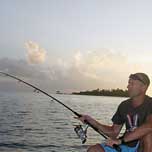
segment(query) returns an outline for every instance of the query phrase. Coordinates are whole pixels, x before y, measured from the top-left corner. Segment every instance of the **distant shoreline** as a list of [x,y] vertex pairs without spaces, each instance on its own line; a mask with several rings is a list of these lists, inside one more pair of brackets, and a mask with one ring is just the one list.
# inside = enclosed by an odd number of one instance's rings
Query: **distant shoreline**
[[128,97],[128,91],[127,90],[123,90],[118,88],[116,89],[107,90],[103,89],[101,90],[99,89],[88,91],[72,92],[73,95],[89,95],[92,96],[90,95],[95,96],[104,96],[119,97]]

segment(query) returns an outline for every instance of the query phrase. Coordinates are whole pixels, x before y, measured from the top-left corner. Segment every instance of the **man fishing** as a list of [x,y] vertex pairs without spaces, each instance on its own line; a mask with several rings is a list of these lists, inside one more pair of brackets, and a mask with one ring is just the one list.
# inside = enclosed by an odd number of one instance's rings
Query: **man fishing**
[[[118,107],[116,112],[111,119],[113,123],[112,126],[105,125],[100,123],[94,119],[90,116],[86,115],[82,115],[82,117],[77,117],[77,119],[81,120],[83,123],[88,122],[93,126],[102,132],[110,138],[105,142],[105,143],[93,145],[94,146],[90,146],[87,152],[117,152],[117,151],[113,146],[113,145],[117,145],[121,148],[121,152],[152,152],[152,98],[146,95],[146,92],[150,83],[149,77],[144,73],[136,73],[131,75],[130,74],[127,89],[128,87],[128,94],[130,98],[122,102],[121,103]],[[123,126],[123,124],[125,124],[126,130],[122,137],[118,137],[118,136]]]

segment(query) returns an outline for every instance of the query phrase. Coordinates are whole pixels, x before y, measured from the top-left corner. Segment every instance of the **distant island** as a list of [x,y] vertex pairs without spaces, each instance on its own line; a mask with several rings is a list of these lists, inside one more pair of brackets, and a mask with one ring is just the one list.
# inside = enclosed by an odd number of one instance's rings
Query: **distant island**
[[118,89],[120,88],[108,90],[106,89],[104,89],[100,90],[99,88],[94,90],[88,91],[73,92],[72,94],[77,95],[87,95],[102,96],[108,96],[123,97],[128,97],[128,91],[126,90]]

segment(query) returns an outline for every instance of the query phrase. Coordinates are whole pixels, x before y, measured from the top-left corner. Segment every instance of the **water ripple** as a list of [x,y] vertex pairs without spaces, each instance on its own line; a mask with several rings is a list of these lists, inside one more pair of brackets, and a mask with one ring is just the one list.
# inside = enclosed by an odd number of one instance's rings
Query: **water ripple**
[[[18,152],[16,151],[26,152],[58,152],[62,151],[71,152],[85,152],[89,144],[94,144],[102,140],[101,136],[96,133],[90,129],[88,131],[88,140],[86,145],[82,145],[80,140],[77,136],[74,131],[74,125],[80,123],[75,119],[73,119],[73,114],[67,110],[57,103],[51,101],[46,97],[40,94],[36,95],[31,93],[17,93],[9,93],[3,94],[0,103],[0,152],[7,152],[11,151]],[[111,117],[117,106],[122,99],[111,98],[100,97],[65,95],[55,95],[56,99],[57,98],[78,112],[89,113],[96,118],[104,122],[109,123]],[[110,101],[113,99],[113,102]]]

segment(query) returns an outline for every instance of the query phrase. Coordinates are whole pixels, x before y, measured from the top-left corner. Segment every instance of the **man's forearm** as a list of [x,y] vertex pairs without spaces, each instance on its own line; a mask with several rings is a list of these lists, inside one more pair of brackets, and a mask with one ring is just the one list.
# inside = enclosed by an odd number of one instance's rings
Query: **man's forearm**
[[109,137],[115,138],[117,135],[114,130],[112,126],[105,125],[100,123],[94,119],[90,118],[86,121],[88,121],[90,123],[96,128],[100,131],[102,132]]
[[150,133],[152,133],[152,125],[147,123],[148,124],[143,124],[141,127],[137,128],[133,131],[129,133],[126,134],[124,138],[124,141],[127,142],[134,140],[139,139],[146,135]]

